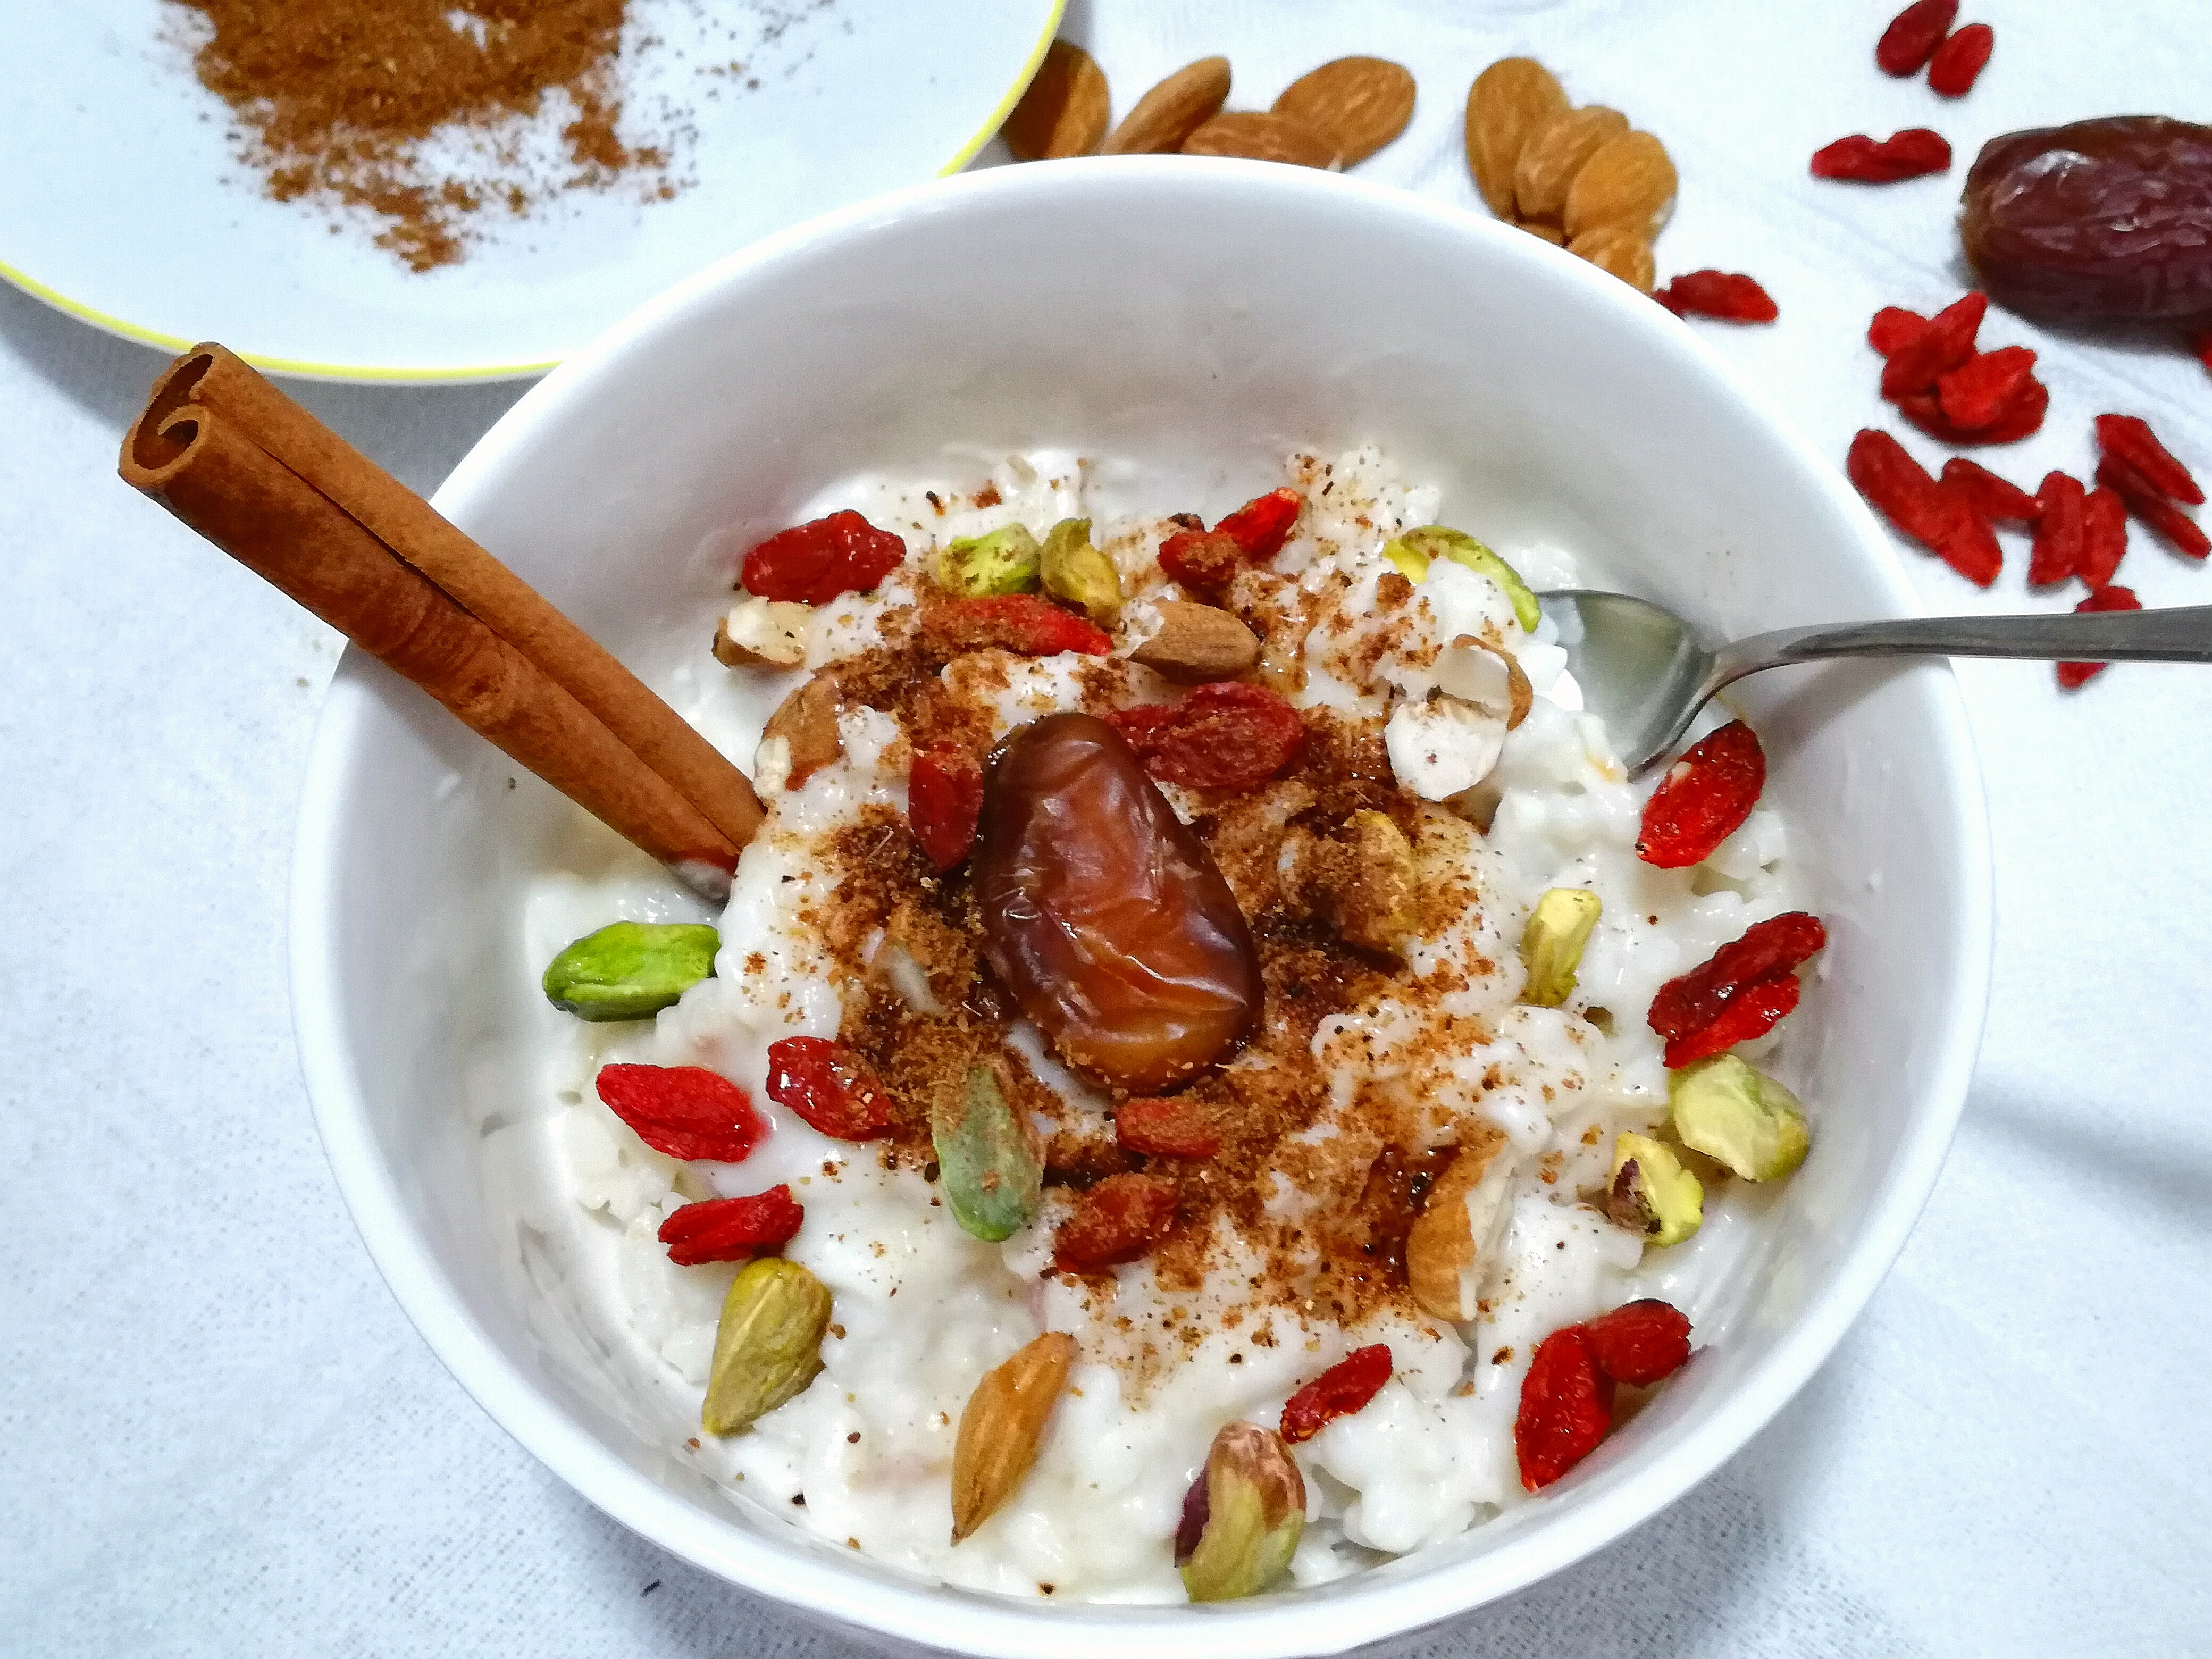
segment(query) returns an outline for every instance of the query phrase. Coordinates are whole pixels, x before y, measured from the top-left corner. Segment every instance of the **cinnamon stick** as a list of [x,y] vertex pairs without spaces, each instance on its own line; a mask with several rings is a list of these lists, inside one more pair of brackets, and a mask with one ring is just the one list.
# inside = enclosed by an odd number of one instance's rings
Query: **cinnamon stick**
[[201,533],[430,694],[489,740],[654,856],[711,889],[726,882],[762,811],[744,775],[579,628],[476,544],[221,346],[202,345],[169,366],[123,445],[121,475]]

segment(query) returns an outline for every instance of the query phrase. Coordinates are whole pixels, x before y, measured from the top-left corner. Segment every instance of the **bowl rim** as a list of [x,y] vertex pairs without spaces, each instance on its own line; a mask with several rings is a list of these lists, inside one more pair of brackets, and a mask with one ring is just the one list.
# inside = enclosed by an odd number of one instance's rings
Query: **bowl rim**
[[[1758,1433],[1825,1361],[1896,1258],[1933,1188],[1961,1114],[1986,1015],[1993,952],[1993,867],[1985,793],[1962,696],[1948,664],[1906,670],[1934,680],[1929,738],[1956,794],[1945,830],[1960,866],[1959,981],[1949,988],[1951,1014],[1920,1092],[1923,1102],[1824,1296],[1808,1308],[1762,1363],[1706,1418],[1659,1448],[1601,1504],[1551,1525],[1532,1524],[1479,1559],[1337,1589],[1325,1599],[1287,1595],[1218,1606],[1037,1605],[965,1591],[776,1544],[671,1493],[568,1416],[501,1352],[440,1269],[379,1155],[339,1008],[335,925],[340,813],[359,736],[389,689],[349,647],[325,698],[307,765],[289,895],[290,980],[296,1041],[314,1117],[341,1194],[392,1292],[447,1368],[497,1424],[593,1504],[642,1536],[739,1587],[828,1620],[943,1650],[957,1608],[958,1651],[1019,1659],[1047,1644],[1064,1659],[1125,1659],[1130,1638],[1184,1638],[1162,1652],[1235,1659],[1334,1653],[1434,1625],[1524,1588],[1611,1543],[1700,1482]],[[1298,197],[1332,210],[1402,216],[1460,235],[1494,238],[1507,258],[1559,259],[1549,277],[1583,284],[1637,326],[1672,331],[1677,325],[1618,281],[1469,210],[1371,182],[1258,162],[1179,157],[1125,157],[1035,164],[936,179],[849,206],[771,235],[665,290],[567,361],[518,401],[459,463],[434,500],[461,520],[478,491],[641,341],[683,326],[693,309],[758,271],[873,233],[915,215],[1085,188],[1139,188],[1153,176],[1236,195]],[[1668,350],[1767,425],[1851,522],[1892,614],[1916,614],[1916,595],[1891,543],[1834,466],[1756,385],[1686,331],[1665,337]]]

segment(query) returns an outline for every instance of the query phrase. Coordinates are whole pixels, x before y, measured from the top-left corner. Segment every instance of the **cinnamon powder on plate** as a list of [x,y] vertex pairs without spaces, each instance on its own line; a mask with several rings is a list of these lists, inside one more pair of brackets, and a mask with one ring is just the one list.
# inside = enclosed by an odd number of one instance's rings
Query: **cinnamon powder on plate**
[[368,210],[386,222],[376,240],[419,272],[463,258],[473,216],[495,208],[519,216],[550,193],[640,181],[648,195],[672,195],[666,143],[627,146],[617,134],[623,106],[618,62],[627,0],[177,0],[200,19],[194,65],[198,79],[231,106],[242,155],[279,202],[310,198]]

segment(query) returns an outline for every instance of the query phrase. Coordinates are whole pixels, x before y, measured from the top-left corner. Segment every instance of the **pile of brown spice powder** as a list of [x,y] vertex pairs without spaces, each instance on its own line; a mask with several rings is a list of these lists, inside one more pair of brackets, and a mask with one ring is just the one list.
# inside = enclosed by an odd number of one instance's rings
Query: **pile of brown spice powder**
[[[618,61],[627,0],[175,0],[194,14],[198,78],[232,107],[241,159],[264,176],[269,193],[281,202],[305,198],[368,210],[387,222],[375,240],[418,272],[459,261],[467,250],[471,216],[493,207],[519,216],[550,193],[638,181],[648,197],[672,195],[667,143],[628,147],[616,135],[623,106]],[[532,125],[563,118],[553,164]]]

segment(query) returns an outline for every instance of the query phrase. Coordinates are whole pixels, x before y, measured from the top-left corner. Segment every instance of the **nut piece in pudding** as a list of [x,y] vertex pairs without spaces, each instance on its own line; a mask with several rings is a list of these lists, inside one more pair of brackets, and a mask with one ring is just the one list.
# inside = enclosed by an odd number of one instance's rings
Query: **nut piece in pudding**
[[1605,1202],[1606,1213],[1617,1223],[1644,1235],[1651,1243],[1663,1247],[1677,1243],[1693,1235],[1702,1224],[1703,1186],[1664,1142],[1632,1132],[1622,1132],[1618,1138]]
[[1364,808],[1352,814],[1344,832],[1314,854],[1319,867],[1320,908],[1343,939],[1363,949],[1395,954],[1414,932],[1418,895],[1416,866],[1412,846],[1389,814]]
[[1125,741],[1108,723],[1085,714],[1051,714],[1013,732],[997,756],[987,780],[979,841],[970,865],[989,963],[1018,1005],[1070,1065],[1114,1086],[1152,1095],[1188,1081],[1253,1029],[1262,994],[1257,951],[1231,891],[1198,836],[1177,819]]
[[1383,556],[1413,581],[1424,580],[1433,558],[1445,557],[1497,582],[1507,593],[1522,628],[1533,632],[1540,618],[1540,609],[1534,593],[1509,563],[1471,535],[1443,526],[1431,526],[1407,532],[1384,546]]
[[1596,893],[1580,888],[1553,888],[1545,891],[1530,914],[1520,945],[1520,954],[1528,972],[1521,1000],[1532,1006],[1559,1007],[1576,989],[1577,969],[1586,942],[1601,914],[1601,903]]
[[1303,1534],[1306,1497],[1304,1479],[1286,1445],[1275,1431],[1248,1422],[1232,1421],[1218,1431],[1201,1473],[1186,1500],[1175,1554],[1188,1592],[1193,1602],[1237,1599],[1261,1593],[1283,1575]]
[[554,1006],[587,1021],[602,1022],[646,1018],[678,1001],[687,988],[714,974],[719,930],[708,925],[620,921],[572,942],[554,957],[542,976],[542,990]]
[[1046,594],[1080,608],[1096,623],[1109,627],[1121,611],[1124,597],[1117,569],[1109,557],[1094,546],[1090,538],[1091,521],[1086,519],[1064,519],[1049,529],[1039,555],[1040,580]]
[[765,1257],[753,1261],[738,1272],[726,1298],[719,1324],[702,1419],[706,1432],[718,1436],[735,1434],[803,1391],[823,1366],[818,1349],[830,1322],[830,1294],[804,1266],[781,1258]]
[[1797,1101],[1790,1091],[1731,1053],[1719,1054],[1668,1073],[1668,1091],[1674,1132],[1685,1146],[1714,1158],[1743,1178],[1760,1182],[1789,1175],[1802,1163],[1809,1146],[1809,1132]]
[[978,538],[957,538],[936,555],[932,574],[938,585],[950,593],[963,597],[985,597],[1035,592],[1039,581],[1041,550],[1033,534],[1018,521]]
[[957,1545],[975,1532],[1018,1487],[1034,1463],[1048,1422],[1066,1383],[1078,1346],[1068,1334],[1048,1331],[981,1377],[963,1410],[957,1430],[951,1479],[952,1542]]
[[763,748],[779,741],[786,744],[785,787],[799,788],[813,772],[838,760],[843,752],[836,721],[841,697],[835,673],[825,670],[817,673],[787,696],[771,715],[763,732]]
[[720,622],[711,647],[715,658],[727,666],[761,666],[784,669],[800,667],[805,660],[813,608],[802,603],[750,597],[734,605]]
[[946,1200],[958,1225],[975,1237],[991,1243],[1001,1242],[1028,1224],[1038,1210],[1043,1165],[1036,1130],[1006,1099],[998,1079],[988,1066],[975,1066],[958,1088],[947,1090],[930,1103],[930,1127]]
[[1406,1261],[1409,1285],[1416,1302],[1431,1316],[1462,1322],[1474,1318],[1481,1285],[1497,1258],[1509,1215],[1514,1165],[1503,1133],[1484,1124],[1464,1134],[1457,1154],[1431,1187],[1407,1238]]
[[1151,668],[1170,680],[1188,684],[1237,678],[1251,671],[1260,659],[1260,641],[1251,629],[1231,612],[1212,605],[1165,599],[1153,602],[1163,620],[1159,630],[1130,653],[1130,659]]

